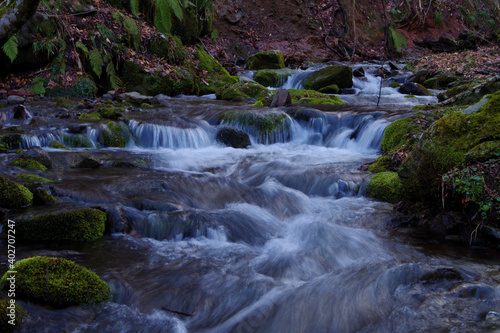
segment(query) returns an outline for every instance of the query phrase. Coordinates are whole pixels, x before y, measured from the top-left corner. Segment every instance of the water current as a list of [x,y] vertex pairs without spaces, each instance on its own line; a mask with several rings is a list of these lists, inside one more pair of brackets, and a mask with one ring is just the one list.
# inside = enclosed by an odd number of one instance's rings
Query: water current
[[[44,173],[48,178],[57,179],[53,192],[63,205],[70,207],[85,205],[107,209],[109,218],[129,223],[130,232],[121,232],[119,224],[108,236],[95,242],[77,244],[61,242],[34,244],[18,243],[18,258],[39,255],[64,257],[92,269],[110,285],[113,291],[113,300],[98,305],[51,309],[29,302],[19,301],[29,314],[22,332],[299,332],[500,332],[500,259],[496,253],[480,249],[466,249],[450,242],[436,241],[414,231],[391,228],[392,205],[365,197],[366,184],[371,175],[358,167],[378,157],[384,129],[393,120],[410,113],[407,100],[391,88],[385,88],[382,107],[373,106],[377,92],[369,82],[356,82],[362,103],[339,107],[323,107],[306,120],[296,117],[297,107],[287,114],[286,125],[279,132],[264,138],[236,123],[218,125],[218,115],[227,110],[246,110],[250,107],[207,100],[174,100],[165,108],[152,112],[132,112],[127,116],[131,139],[126,148],[77,148],[99,160],[106,166],[96,169],[55,168]],[[252,145],[245,149],[235,149],[223,146],[215,140],[217,130],[224,125],[236,126],[250,134]],[[54,126],[23,137],[25,147],[48,144],[51,139],[63,137],[67,130]],[[106,167],[110,162],[142,160],[148,167],[132,168]],[[73,153],[46,147],[56,163],[70,160]],[[89,125],[83,133],[95,147],[99,146],[97,129]],[[6,270],[6,253],[1,252],[2,272]]]

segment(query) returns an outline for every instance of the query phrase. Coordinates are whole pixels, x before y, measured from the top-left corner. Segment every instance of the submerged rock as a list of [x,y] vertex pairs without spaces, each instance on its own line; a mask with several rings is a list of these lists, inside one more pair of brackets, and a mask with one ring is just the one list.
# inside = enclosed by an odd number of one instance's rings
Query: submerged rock
[[9,289],[8,279],[13,271],[12,275],[15,275],[16,297],[27,300],[56,307],[64,307],[89,303],[97,303],[109,299],[111,291],[105,282],[95,273],[69,260],[53,257],[45,257],[39,256],[25,259],[15,263],[13,268],[5,273],[0,281],[4,289]]
[[352,68],[348,66],[332,65],[314,72],[307,77],[303,82],[303,86],[307,89],[318,90],[322,88],[335,84],[340,88],[351,88],[353,85],[353,73]]
[[20,159],[27,160],[34,160],[38,162],[47,168],[52,168],[53,166],[53,162],[48,153],[43,149],[39,147],[33,147],[28,149],[27,150],[27,151],[20,156]]

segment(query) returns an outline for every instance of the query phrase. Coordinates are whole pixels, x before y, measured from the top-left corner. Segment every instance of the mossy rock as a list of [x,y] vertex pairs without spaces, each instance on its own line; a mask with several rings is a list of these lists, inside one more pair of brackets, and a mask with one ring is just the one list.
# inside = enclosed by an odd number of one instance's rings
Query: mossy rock
[[278,70],[261,70],[256,73],[253,79],[260,84],[266,87],[279,87],[283,85],[286,81],[289,76],[292,75],[292,71],[288,69],[280,69]]
[[39,162],[35,160],[31,159],[25,159],[21,158],[16,160],[11,165],[30,170],[35,170],[46,171],[48,167],[46,167]]
[[24,186],[11,181],[9,179],[0,176],[0,207],[9,209],[20,208],[31,204],[33,200],[33,194]]
[[123,108],[121,107],[113,106],[99,105],[96,109],[96,113],[103,119],[117,120],[122,117],[123,113]]
[[245,112],[229,111],[222,114],[219,120],[220,123],[242,129],[246,132],[249,133],[260,140],[265,142],[269,138],[287,131],[290,126],[289,118],[285,113],[277,112],[258,113],[256,112]]
[[405,198],[405,193],[402,185],[398,175],[396,172],[387,172],[381,172],[376,174],[371,178],[367,188],[368,195],[374,198],[393,203],[401,200]]
[[428,88],[435,89],[444,89],[448,88],[451,83],[462,80],[460,77],[454,75],[440,74],[430,79],[426,80],[423,82],[423,86]]
[[281,51],[273,50],[271,51],[266,51],[257,53],[250,56],[247,61],[247,68],[250,70],[275,69],[281,69],[285,68],[284,57],[283,53]]
[[29,174],[28,174],[21,173],[16,175],[16,179],[21,182],[26,183],[45,183],[54,182],[51,180],[40,176]]
[[398,88],[402,85],[400,83],[396,82],[391,82],[389,85],[389,87],[394,88]]
[[33,205],[42,206],[56,203],[57,201],[46,189],[40,188],[36,188],[33,192]]
[[491,159],[496,158],[500,155],[500,139],[495,141],[491,141],[483,142],[479,144],[473,148],[464,156],[463,161],[463,165],[469,165],[474,163],[485,162]]
[[59,97],[55,99],[55,101],[56,105],[60,107],[69,108],[75,106],[77,103],[74,101],[67,98],[61,97]]
[[351,67],[347,66],[332,65],[314,72],[309,75],[302,83],[306,89],[314,90],[318,90],[325,87],[335,84],[340,88],[351,88],[353,84],[353,72]]
[[97,112],[91,112],[89,113],[82,113],[79,117],[80,120],[84,120],[97,121],[101,120],[104,118]]
[[48,146],[52,148],[68,150],[72,150],[71,149],[65,146],[65,145],[58,141],[50,141]]
[[497,104],[499,96],[492,98],[478,113],[465,114],[458,112],[451,113],[435,121],[433,125],[426,130],[422,138],[403,162],[398,172],[405,188],[409,192],[413,199],[420,200],[435,200],[438,196],[436,190],[440,182],[440,175],[444,174],[453,168],[463,165],[467,155],[472,156],[495,147],[495,143],[487,144],[487,142],[494,142],[500,140],[500,112],[491,110],[493,105]]
[[339,104],[343,104],[343,102],[339,97],[332,95],[327,95],[314,90],[292,89],[288,89],[292,99],[292,103],[297,104],[295,103],[304,104],[331,104],[335,105]]
[[438,96],[437,96],[439,101],[443,101],[453,97],[469,89],[473,86],[473,83],[465,83],[460,85],[459,85],[450,89],[443,93],[438,94]]
[[[96,274],[88,269],[78,265],[72,261],[61,258],[36,256],[35,257],[24,259],[15,263],[13,268],[5,273],[0,281],[4,288],[8,288],[8,279],[11,275],[15,275],[16,283],[16,296],[23,299],[60,308],[74,305],[98,303],[109,299],[111,295],[111,291],[107,284]],[[17,272],[11,274],[10,271]]]
[[92,98],[96,96],[97,92],[97,87],[95,83],[91,77],[81,76],[71,87],[67,88],[60,86],[56,86],[52,88],[46,88],[46,92],[49,96],[56,97],[64,97],[87,98]]
[[403,148],[407,147],[414,143],[416,139],[416,133],[420,133],[420,126],[414,123],[413,121],[415,117],[408,117],[402,118],[393,122],[386,127],[383,138],[381,143],[381,147],[382,151],[387,152],[394,151]]
[[35,241],[67,240],[76,241],[84,241],[93,240],[102,237],[105,230],[106,214],[99,210],[86,208],[82,209],[38,215],[26,218],[16,221],[16,233],[17,239]]
[[21,326],[24,318],[26,316],[26,312],[19,304],[15,302],[15,299],[0,299],[0,309],[3,309],[0,313],[0,331],[5,332],[9,332],[13,331]]
[[239,82],[228,87],[219,89],[216,93],[217,98],[223,100],[238,102],[244,101],[246,99],[253,99],[260,100],[265,98],[270,95],[270,91],[262,85],[256,83],[248,82]]
[[389,167],[391,166],[391,162],[392,160],[390,156],[386,155],[381,155],[383,156],[379,156],[368,168],[368,171],[372,173],[378,173],[388,171]]
[[338,94],[339,92],[339,87],[335,84],[333,84],[322,88],[318,90],[318,92],[326,94]]
[[250,138],[246,133],[239,129],[232,127],[223,127],[217,132],[216,139],[217,141],[222,143],[227,146],[235,148],[245,148],[251,145]]
[[18,149],[22,147],[21,139],[21,135],[19,134],[7,134],[0,136],[0,143],[2,146],[4,150],[5,153],[9,150],[13,150]]
[[122,148],[126,146],[130,138],[130,132],[128,127],[124,123],[118,122],[111,122],[111,121],[106,124],[106,127],[102,131],[99,136],[99,142],[105,147],[117,147]]
[[75,148],[93,148],[93,145],[90,139],[82,135],[73,135],[63,134],[62,136],[62,140],[64,144],[70,147]]

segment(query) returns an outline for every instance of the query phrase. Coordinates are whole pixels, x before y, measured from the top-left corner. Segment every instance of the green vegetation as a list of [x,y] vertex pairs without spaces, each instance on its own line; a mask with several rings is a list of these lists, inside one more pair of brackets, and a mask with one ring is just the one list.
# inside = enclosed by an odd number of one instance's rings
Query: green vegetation
[[334,84],[338,86],[338,88],[351,88],[353,84],[352,77],[353,79],[353,73],[352,68],[348,66],[344,66],[332,65],[314,72],[304,80],[302,84],[306,89],[313,90],[317,90]]
[[92,148],[93,146],[91,140],[82,135],[73,135],[63,134],[62,139],[63,143],[68,146],[74,148]]
[[250,70],[275,69],[285,69],[284,56],[282,52],[274,50],[272,51],[267,51],[261,52],[251,55],[248,59],[247,64],[247,68]]
[[15,183],[4,177],[0,177],[0,207],[6,208],[10,209],[23,207],[31,204],[33,200],[33,195],[25,186]]
[[88,303],[97,303],[109,299],[111,291],[105,282],[101,280],[99,276],[91,271],[70,261],[62,258],[37,256],[19,261],[15,263],[13,268],[5,273],[0,281],[4,288],[8,288],[8,282],[7,278],[11,276],[10,271],[15,271],[16,279],[16,294],[19,298],[56,307],[63,307]]
[[87,113],[82,113],[79,117],[80,120],[84,120],[97,121],[103,119],[103,118],[100,113],[93,111],[95,112]]
[[396,82],[391,82],[389,85],[389,87],[394,88],[398,88],[402,85],[400,83]]
[[388,170],[391,165],[391,157],[387,155],[383,155],[379,157],[368,167],[368,171],[374,173],[378,173],[388,171]]
[[292,103],[307,104],[343,104],[343,101],[339,97],[332,95],[328,95],[312,90],[292,89],[288,89],[289,92],[292,98]]
[[42,206],[52,204],[58,201],[46,190],[42,188],[36,188],[33,192],[33,205]]
[[43,165],[39,162],[33,159],[27,159],[19,158],[12,163],[13,166],[15,166],[30,170],[35,170],[46,171],[47,167]]
[[70,150],[72,150],[68,148],[63,144],[58,141],[51,141],[48,146],[52,148],[61,149]]
[[110,121],[106,125],[106,127],[101,133],[99,140],[103,146],[108,147],[118,147],[122,148],[126,146],[130,137],[129,128],[124,124]]
[[402,185],[397,173],[395,172],[379,172],[371,178],[367,188],[367,192],[371,197],[390,202],[396,202],[405,198],[405,193]]
[[254,77],[254,80],[260,84],[266,87],[279,87],[283,85],[288,77],[292,74],[292,71],[288,69],[282,69],[280,70],[262,70],[257,72]]
[[239,102],[243,101],[248,98],[251,99],[255,99],[259,100],[267,97],[270,95],[270,91],[262,85],[250,82],[238,82],[234,84],[217,90],[216,95],[218,99],[230,101]]
[[407,40],[405,35],[397,31],[391,26],[390,28],[389,26],[389,36],[388,43],[390,48],[397,51],[398,53],[402,53],[402,49],[407,46]]
[[23,240],[40,241],[59,240],[78,240],[82,241],[93,240],[102,237],[105,229],[106,215],[104,212],[94,209],[82,209],[38,215],[16,221],[16,235],[18,239]]
[[30,183],[45,183],[54,182],[51,180],[40,176],[29,174],[28,174],[21,173],[16,175],[16,179],[21,182]]
[[222,114],[219,120],[219,123],[231,125],[241,128],[246,128],[256,136],[264,140],[268,137],[279,131],[282,131],[289,126],[288,117],[286,114],[277,112],[263,113],[245,112],[229,111]]
[[[26,315],[26,311],[17,303],[12,303],[13,299],[0,299],[0,307],[3,311],[0,312],[0,331],[5,332],[9,332],[14,331],[14,328],[19,328],[22,324],[23,319]],[[13,317],[10,317],[9,314],[13,314]],[[15,325],[12,324],[13,321]]]

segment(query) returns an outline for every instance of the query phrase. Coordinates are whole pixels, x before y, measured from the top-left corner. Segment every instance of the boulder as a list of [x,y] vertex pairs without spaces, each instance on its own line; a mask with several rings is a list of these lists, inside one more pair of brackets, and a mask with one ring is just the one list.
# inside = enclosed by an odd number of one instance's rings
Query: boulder
[[270,106],[271,107],[291,106],[292,102],[291,96],[288,90],[279,88],[277,91]]
[[56,202],[57,201],[48,191],[43,188],[39,187],[40,188],[36,188],[33,192],[33,205],[37,205],[40,206],[52,204]]
[[365,72],[364,68],[360,67],[354,70],[353,71],[353,76],[358,78],[365,77]]
[[351,88],[353,84],[353,75],[352,68],[348,66],[332,65],[314,72],[307,77],[302,83],[306,89],[316,90],[335,84],[340,88]]
[[47,168],[52,168],[53,166],[53,162],[49,155],[45,150],[40,147],[33,147],[28,149],[27,150],[27,151],[20,156],[20,159],[27,160],[34,160],[38,162]]
[[33,194],[24,186],[11,181],[4,177],[0,177],[0,207],[10,209],[23,207],[28,205],[32,203],[33,199]]
[[20,96],[15,95],[10,95],[12,96],[8,96],[7,100],[9,105],[10,104],[13,105],[17,104],[21,104],[25,102],[25,98]]
[[27,300],[56,307],[63,307],[88,303],[97,303],[108,299],[111,295],[111,291],[107,284],[95,273],[69,260],[53,257],[46,257],[38,256],[24,259],[15,263],[13,268],[5,273],[1,279],[0,282],[4,290],[8,290],[10,285],[7,278],[15,275],[16,297]]
[[408,95],[423,96],[427,95],[424,90],[420,88],[417,84],[410,82],[408,82],[399,87],[398,92],[402,94]]
[[275,50],[273,51],[266,51],[257,53],[250,56],[247,61],[247,68],[250,70],[273,69],[281,69],[285,68],[284,57],[283,52]]
[[137,92],[130,92],[126,93],[123,93],[118,96],[119,101],[123,101],[138,105],[141,105],[142,103],[146,103],[150,104],[153,97],[151,96],[146,96],[141,94]]
[[326,117],[324,113],[319,110],[313,109],[303,109],[295,113],[294,118],[294,119],[303,121],[308,122],[312,119],[322,119],[326,122]]
[[283,85],[288,77],[292,74],[292,71],[288,69],[280,69],[278,70],[264,70],[258,71],[254,77],[254,80],[260,84],[267,87],[279,87]]
[[384,171],[376,174],[371,178],[367,188],[368,195],[374,198],[390,202],[396,202],[404,199],[405,195],[401,182],[396,172]]
[[222,143],[229,147],[238,148],[245,148],[251,145],[250,139],[247,133],[243,132],[243,131],[233,127],[225,127],[220,129],[217,133],[216,138],[217,141]]
[[98,161],[92,158],[86,158],[84,159],[76,165],[76,168],[88,168],[95,169],[100,167],[101,165]]

